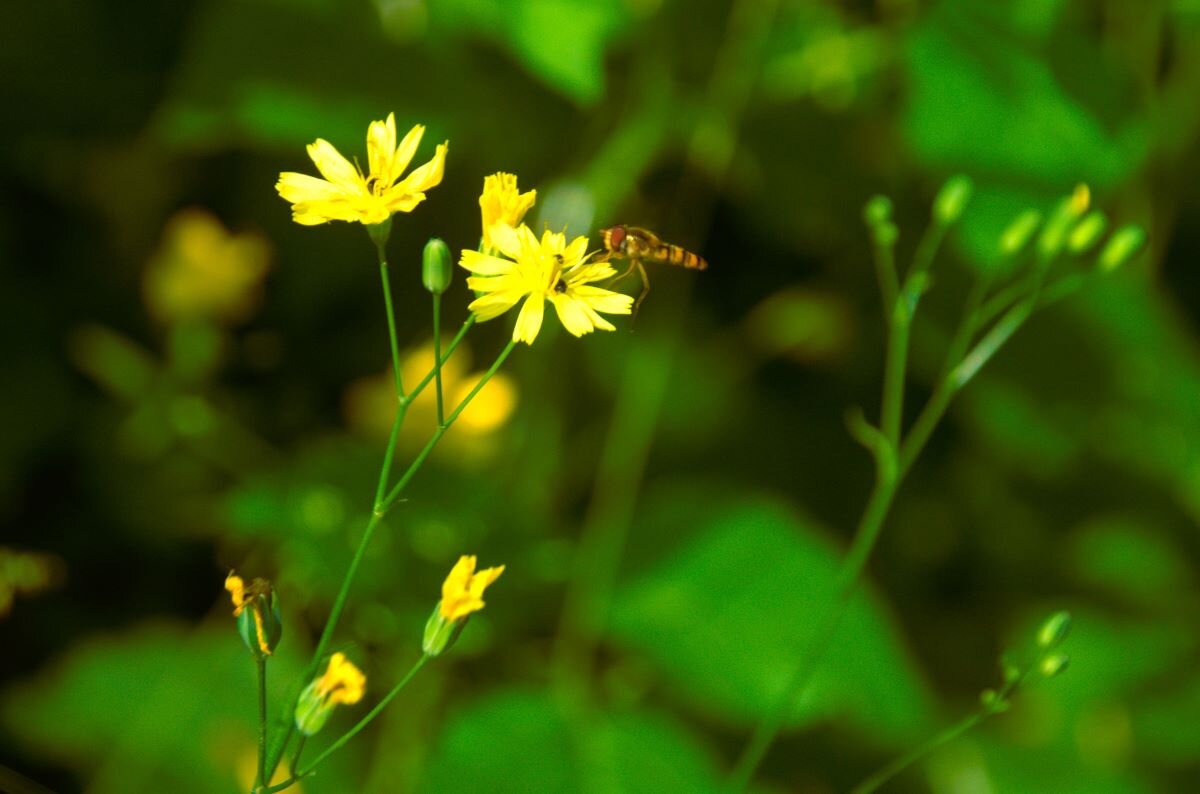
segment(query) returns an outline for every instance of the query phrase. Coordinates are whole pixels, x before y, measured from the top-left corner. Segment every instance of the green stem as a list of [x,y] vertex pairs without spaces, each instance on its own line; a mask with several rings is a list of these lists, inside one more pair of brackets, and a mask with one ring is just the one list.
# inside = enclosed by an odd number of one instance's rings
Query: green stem
[[400,365],[399,352],[390,282],[389,271],[384,244],[377,240],[377,249],[382,286],[384,294],[390,346],[397,398],[403,399],[405,395],[403,387]]
[[893,447],[898,447],[900,441],[910,324],[912,319],[908,302],[903,296],[893,304],[891,324],[888,337],[883,388],[881,415],[881,430]]
[[990,710],[980,710],[969,715],[964,719],[935,735],[925,742],[884,766],[853,789],[851,794],[870,794],[896,775],[924,756],[965,733],[994,712]]
[[257,785],[262,787],[266,782],[267,714],[266,679],[266,656],[259,654],[256,659],[258,686],[258,705],[259,727],[258,756]]
[[894,258],[894,245],[880,238],[879,234],[872,232],[875,268],[880,290],[885,323],[890,322],[891,316],[899,294],[899,283]]
[[440,311],[441,297],[440,293],[434,293],[432,298],[433,302],[432,313],[435,361],[434,367],[436,383],[436,412],[438,425],[444,424],[444,411],[443,402],[441,342],[440,323]]
[[516,341],[510,341],[499,355],[492,365],[444,422],[439,425],[430,439],[397,483],[386,496],[381,507],[382,513],[386,513],[395,503],[404,489],[444,434],[454,423],[466,408],[496,373],[515,347]]
[[355,725],[340,737],[306,767],[294,775],[297,780],[312,773],[315,768],[330,755],[344,745],[370,723],[374,718],[378,716],[425,664],[431,657],[423,654],[407,673],[377,705]]
[[[434,366],[409,394],[398,399],[398,408],[381,469],[372,513],[330,613],[315,651],[301,681],[308,681],[315,675],[340,616],[353,579],[375,528],[390,508],[391,504],[385,504],[384,493],[394,457],[397,440],[408,407],[438,374],[439,367],[436,361]],[[272,777],[295,730],[295,723],[289,716],[302,687],[297,685],[288,701],[291,705],[286,725],[282,725],[279,737],[271,746],[267,755],[266,780]],[[442,362],[450,357],[476,321],[475,315],[470,315],[445,351]],[[406,478],[416,471],[411,467]],[[439,439],[443,431],[440,429],[436,434]],[[472,391],[467,400],[475,395]],[[387,281],[385,269],[385,289]]]
[[295,780],[298,776],[296,771],[308,736],[301,734],[297,744],[297,747],[289,765],[289,777]]

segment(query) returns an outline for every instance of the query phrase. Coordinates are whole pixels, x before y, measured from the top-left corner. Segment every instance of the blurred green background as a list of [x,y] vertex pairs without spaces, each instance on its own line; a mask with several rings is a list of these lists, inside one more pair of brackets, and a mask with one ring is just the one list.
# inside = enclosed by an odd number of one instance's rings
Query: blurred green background
[[[423,623],[459,553],[509,567],[451,655],[426,668],[376,725],[303,784],[303,792],[714,791],[798,659],[871,483],[871,461],[844,431],[848,406],[877,412],[884,338],[861,205],[878,191],[893,196],[906,262],[940,183],[955,171],[973,176],[977,194],[940,260],[914,336],[910,408],[927,396],[972,271],[992,263],[999,231],[1019,209],[1045,206],[1083,180],[1113,221],[1144,224],[1151,245],[1131,266],[1035,318],[960,397],[904,487],[869,570],[870,586],[757,778],[761,791],[839,792],[973,706],[980,690],[998,683],[997,657],[1054,608],[1076,614],[1069,672],[1020,694],[1015,708],[896,779],[894,792],[1109,792],[1193,791],[1200,776],[1200,356],[1198,350],[1200,223],[1200,4],[1192,0],[861,0],[857,2],[628,0],[198,0],[178,3],[46,1],[0,7],[2,347],[0,462],[0,763],[58,792],[248,791],[254,766],[254,673],[221,586],[229,567],[278,583],[287,627],[271,676],[275,705],[306,659],[367,518],[389,420],[386,329],[371,247],[359,226],[297,227],[272,187],[280,170],[312,171],[302,147],[319,136],[362,159],[366,125],[394,110],[399,128],[429,126],[418,163],[449,138],[446,180],[414,214],[397,217],[390,246],[406,360],[419,373],[431,333],[418,256],[428,236],[475,247],[482,176],[506,169],[540,192],[530,223],[590,234],[616,221],[649,227],[707,257],[707,273],[660,268],[634,329],[573,340],[552,321],[431,459],[373,543],[335,642],[368,672],[368,699],[385,691],[417,657]],[[461,385],[490,361],[509,333],[504,319],[475,329],[452,376]],[[410,458],[432,426],[430,406],[416,408],[400,449]],[[445,299],[447,326],[458,327],[470,296],[460,276]],[[349,725],[365,706],[340,710],[315,746]],[[627,537],[623,553],[582,541],[587,537]],[[6,771],[0,789],[41,791]]]

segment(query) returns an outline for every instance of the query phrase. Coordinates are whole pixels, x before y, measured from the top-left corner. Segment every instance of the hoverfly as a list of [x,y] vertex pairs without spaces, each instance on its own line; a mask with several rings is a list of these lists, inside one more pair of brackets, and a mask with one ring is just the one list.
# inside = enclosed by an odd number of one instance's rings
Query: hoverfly
[[698,255],[677,245],[663,242],[653,233],[645,229],[623,225],[618,225],[599,231],[605,249],[604,258],[609,259],[629,259],[629,267],[614,279],[614,283],[623,279],[636,269],[642,281],[642,291],[635,301],[633,309],[634,316],[649,291],[649,281],[642,262],[651,262],[669,264],[683,267],[687,269],[704,270],[708,267],[707,261]]

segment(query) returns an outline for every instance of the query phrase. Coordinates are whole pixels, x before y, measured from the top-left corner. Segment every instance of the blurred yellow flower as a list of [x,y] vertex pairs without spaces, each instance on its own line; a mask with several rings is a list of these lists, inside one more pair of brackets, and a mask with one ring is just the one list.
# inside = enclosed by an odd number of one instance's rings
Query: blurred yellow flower
[[49,555],[30,552],[22,552],[0,546],[0,618],[5,617],[10,611],[17,594],[34,595],[52,587],[61,575],[61,561]]
[[442,182],[448,141],[438,145],[433,158],[400,181],[400,176],[412,161],[424,132],[424,125],[415,125],[397,146],[394,114],[389,114],[386,121],[373,121],[368,128],[367,141],[369,171],[365,176],[359,167],[346,159],[325,139],[317,139],[306,150],[324,179],[293,172],[282,172],[276,186],[279,195],[292,204],[294,222],[304,225],[316,225],[336,220],[374,225],[386,222],[395,212],[410,212],[425,199],[425,192]]
[[496,247],[492,239],[490,230],[493,225],[500,224],[516,227],[536,201],[536,190],[531,190],[523,194],[519,192],[517,176],[499,171],[498,173],[485,177],[482,193],[479,200],[481,210],[483,242],[485,250],[494,251]]
[[550,300],[566,330],[577,337],[597,329],[616,330],[599,313],[630,314],[633,301],[632,297],[591,285],[615,275],[615,269],[606,262],[588,262],[587,237],[577,237],[568,245],[564,234],[545,231],[540,241],[526,225],[515,228],[498,224],[490,228],[491,237],[504,258],[469,250],[462,251],[460,265],[475,275],[468,278],[468,287],[482,294],[468,306],[481,322],[499,317],[524,299],[513,333],[513,340],[532,344],[541,329],[545,301]]
[[243,321],[253,314],[261,300],[261,285],[269,266],[269,246],[261,236],[252,233],[230,234],[215,216],[203,209],[191,208],[179,212],[167,223],[159,248],[148,263],[143,276],[143,296],[151,316],[163,323],[200,319],[229,323]]
[[439,607],[440,614],[446,621],[458,621],[472,613],[481,610],[486,605],[482,599],[484,592],[505,570],[505,565],[489,568],[476,572],[477,560],[475,556],[462,555],[442,585],[442,597]]
[[311,736],[321,729],[336,705],[341,704],[351,705],[360,701],[365,693],[366,676],[343,654],[339,652],[331,656],[325,673],[308,685],[299,697],[294,715],[297,727],[305,736]]
[[331,704],[355,704],[361,700],[365,692],[366,676],[343,654],[339,652],[332,655],[326,671],[321,678],[317,680],[317,694]]
[[[508,423],[515,411],[519,397],[516,381],[501,371],[485,385],[457,419],[453,430],[433,453],[457,464],[489,458],[494,449],[494,433]],[[343,411],[349,425],[357,431],[378,438],[387,438],[395,415],[396,401],[393,375],[389,371],[354,381],[346,390],[343,401]],[[442,377],[446,405],[457,406],[483,375],[483,371],[470,371],[472,354],[466,342],[459,345],[453,356],[443,362]],[[409,405],[401,440],[406,447],[423,446],[436,426],[436,393],[432,382]],[[432,368],[434,361],[433,345],[430,341],[402,353],[401,372],[406,384],[417,384]]]

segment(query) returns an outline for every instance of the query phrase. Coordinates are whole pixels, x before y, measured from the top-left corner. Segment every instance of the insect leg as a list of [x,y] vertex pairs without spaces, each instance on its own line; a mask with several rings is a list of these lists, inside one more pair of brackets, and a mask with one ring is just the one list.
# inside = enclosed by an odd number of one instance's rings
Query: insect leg
[[647,274],[640,260],[633,258],[632,262],[636,267],[642,283],[642,289],[634,303],[632,313],[632,320],[636,320],[640,306],[647,296],[650,290],[650,286]]

